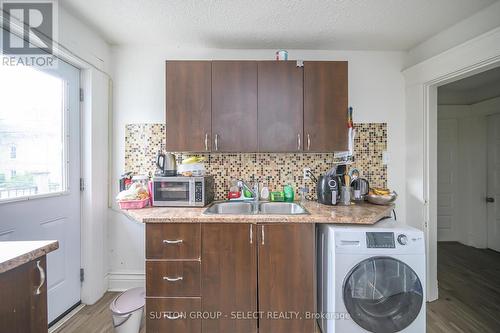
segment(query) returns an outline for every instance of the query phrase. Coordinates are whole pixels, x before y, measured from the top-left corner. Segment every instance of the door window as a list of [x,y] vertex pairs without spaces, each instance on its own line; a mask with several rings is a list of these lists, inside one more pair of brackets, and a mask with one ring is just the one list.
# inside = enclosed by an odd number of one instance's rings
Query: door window
[[0,66],[0,201],[23,197],[58,193],[67,191],[66,170],[67,162],[66,141],[65,111],[67,107],[67,95],[66,83],[63,79],[34,68],[21,66]]
[[405,263],[390,257],[373,257],[363,261],[353,268],[347,277],[344,283],[343,293],[345,306],[353,321],[369,332],[384,333],[398,332],[409,326],[417,317],[422,307],[423,301],[423,291],[421,283],[415,272]]

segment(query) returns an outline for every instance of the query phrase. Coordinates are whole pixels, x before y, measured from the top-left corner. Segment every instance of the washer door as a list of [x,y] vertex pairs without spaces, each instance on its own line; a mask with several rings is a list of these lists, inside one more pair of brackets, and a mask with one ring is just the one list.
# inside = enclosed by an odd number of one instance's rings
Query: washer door
[[344,282],[343,295],[345,306],[353,321],[369,332],[386,333],[398,332],[408,327],[417,317],[422,307],[423,301],[423,291],[421,282],[415,272],[405,263],[390,257],[372,257],[361,262],[350,271]]

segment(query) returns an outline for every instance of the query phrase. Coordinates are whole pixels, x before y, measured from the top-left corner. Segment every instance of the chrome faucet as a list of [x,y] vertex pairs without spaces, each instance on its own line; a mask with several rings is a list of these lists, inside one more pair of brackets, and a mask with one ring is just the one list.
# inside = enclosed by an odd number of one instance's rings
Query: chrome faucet
[[254,184],[252,188],[248,183],[247,183],[243,180],[238,180],[237,183],[238,183],[238,187],[243,188],[249,191],[252,195],[253,200],[254,202],[258,202],[259,200],[259,185],[257,181],[254,181]]

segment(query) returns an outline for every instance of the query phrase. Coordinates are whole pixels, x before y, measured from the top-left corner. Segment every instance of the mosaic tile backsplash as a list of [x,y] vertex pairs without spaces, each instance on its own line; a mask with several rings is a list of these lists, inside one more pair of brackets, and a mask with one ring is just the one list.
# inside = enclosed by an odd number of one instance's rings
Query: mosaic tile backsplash
[[[312,180],[303,180],[303,169],[307,167],[317,176],[329,170],[339,160],[335,158],[333,153],[244,153],[238,154],[208,153],[196,155],[206,157],[205,166],[208,173],[214,175],[216,186],[216,200],[221,200],[225,198],[232,179],[241,179],[250,181],[254,175],[259,178],[259,182],[267,184],[271,191],[279,191],[289,182],[296,190],[304,186],[308,187],[310,196],[314,196],[315,186]],[[356,167],[360,172],[361,176],[367,179],[371,186],[386,187],[387,181],[387,168],[382,162],[382,154],[387,148],[387,123],[360,123],[354,125],[357,133],[355,138],[354,157],[351,167]],[[158,152],[165,151],[166,129],[165,124],[127,124],[125,138],[125,171],[130,171],[136,174],[143,174],[154,175],[157,169],[155,163]],[[176,153],[178,163],[192,154]]]

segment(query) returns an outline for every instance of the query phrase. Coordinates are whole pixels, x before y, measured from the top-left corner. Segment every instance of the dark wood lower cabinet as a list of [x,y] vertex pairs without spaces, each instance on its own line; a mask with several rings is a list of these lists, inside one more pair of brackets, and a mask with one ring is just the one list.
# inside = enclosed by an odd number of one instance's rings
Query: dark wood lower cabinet
[[146,329],[148,333],[161,333],[165,332],[186,333],[201,333],[201,298],[146,298],[146,312],[147,324]]
[[257,332],[257,318],[248,318],[248,313],[257,312],[257,284],[256,241],[255,225],[249,224],[229,224],[203,224],[202,229],[203,240],[202,253],[202,308],[205,313],[220,313],[220,318],[203,320],[202,327],[202,333],[218,333],[227,332],[250,333]]
[[315,309],[315,231],[314,224],[282,224],[278,225],[259,225],[258,262],[259,310],[265,314],[259,322],[259,333],[310,333],[315,332],[315,320],[305,320],[306,313],[313,313]]
[[[3,273],[0,273],[0,331],[12,333],[35,333],[42,332],[46,333],[48,329],[47,316],[47,299],[46,278],[42,282],[41,275],[41,270],[46,273],[46,257],[44,256]],[[36,267],[38,261],[40,268]]]
[[[272,224],[258,225],[247,223],[220,223],[186,224],[150,224],[146,229],[147,256],[146,265],[146,306],[147,332],[206,333],[315,333],[315,321],[305,319],[305,314],[315,312],[315,224]],[[183,241],[175,244],[163,243],[163,239]]]

